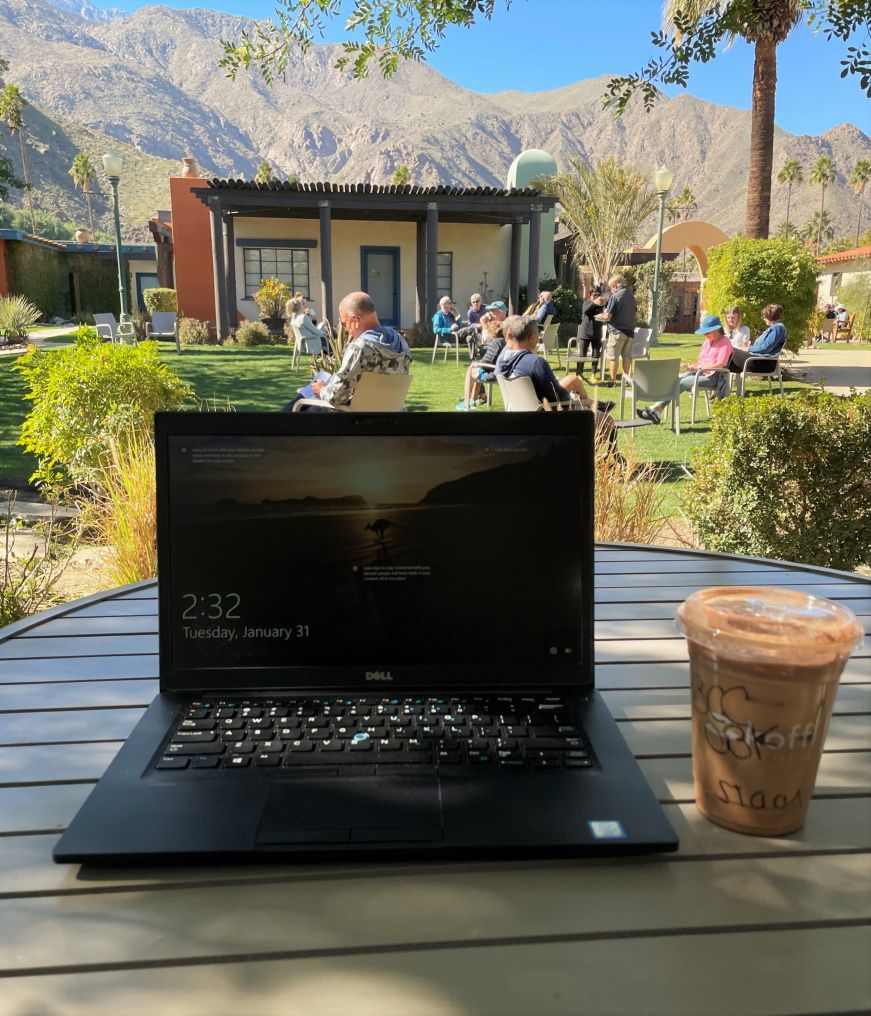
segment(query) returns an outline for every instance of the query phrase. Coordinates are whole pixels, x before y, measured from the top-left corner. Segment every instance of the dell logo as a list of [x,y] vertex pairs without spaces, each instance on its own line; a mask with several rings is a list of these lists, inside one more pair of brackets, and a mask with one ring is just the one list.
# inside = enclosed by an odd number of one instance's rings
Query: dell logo
[[386,682],[393,681],[393,676],[391,671],[365,671],[365,681],[381,681]]

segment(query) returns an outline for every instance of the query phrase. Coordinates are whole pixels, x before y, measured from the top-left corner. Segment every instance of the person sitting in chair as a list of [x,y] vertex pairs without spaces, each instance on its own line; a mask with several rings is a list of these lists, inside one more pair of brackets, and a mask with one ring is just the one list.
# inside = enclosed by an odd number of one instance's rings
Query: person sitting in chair
[[287,301],[285,311],[290,324],[298,329],[304,344],[304,348],[308,350],[308,339],[319,343],[320,351],[324,352],[328,350],[327,336],[323,327],[314,324],[308,310],[308,302],[303,296],[294,297]]
[[432,318],[432,326],[437,343],[443,343],[449,347],[453,344],[454,338],[460,327],[456,316],[453,312],[451,296],[443,295],[439,301],[439,309]]
[[[715,315],[708,315],[702,319],[701,326],[694,334],[706,336],[695,364],[684,364],[679,384],[681,392],[692,390],[698,374],[697,387],[713,390],[716,398],[722,398],[729,394],[729,375],[723,372],[713,372],[705,368],[726,367],[734,350],[731,339],[725,334],[720,318]],[[635,415],[658,425],[661,421],[661,414],[667,404],[665,400],[651,406],[637,409]]]
[[728,364],[730,371],[741,374],[748,357],[772,357],[768,362],[757,362],[753,369],[754,373],[771,373],[776,369],[777,359],[785,345],[787,340],[787,332],[782,320],[783,309],[781,305],[769,304],[762,311],[762,317],[767,327],[746,350],[733,350]]
[[499,355],[505,347],[505,340],[502,330],[502,323],[506,320],[507,308],[501,300],[487,306],[481,321],[481,340],[486,342],[483,352],[476,362],[470,365],[465,375],[463,399],[454,408],[459,411],[475,409],[482,401],[483,385],[495,381],[495,365]]
[[[383,374],[408,374],[411,363],[411,355],[406,341],[398,331],[380,323],[372,297],[363,292],[354,292],[344,297],[339,305],[339,318],[345,329],[353,338],[346,346],[340,367],[328,380],[315,380],[310,384],[312,395],[332,407],[349,405],[360,377],[367,372]],[[296,397],[282,409],[289,413],[300,396]]]

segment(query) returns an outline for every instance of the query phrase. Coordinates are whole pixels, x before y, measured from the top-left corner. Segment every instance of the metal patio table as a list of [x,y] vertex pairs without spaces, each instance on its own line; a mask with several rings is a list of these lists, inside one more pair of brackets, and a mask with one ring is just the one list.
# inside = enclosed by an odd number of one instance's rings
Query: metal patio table
[[658,548],[601,545],[596,554],[596,677],[598,686],[682,841],[678,854],[641,858],[469,863],[324,864],[100,870],[54,865],[49,854],[57,838],[157,691],[157,584],[149,582],[89,597],[8,627],[0,635],[0,1007],[1,1016],[48,1014],[287,1014],[407,1016],[422,1014],[730,1014],[867,1013],[871,1007],[871,644],[850,660],[840,686],[807,825],[784,839],[751,838],[723,830],[700,817],[692,803],[688,669],[684,642],[672,626],[675,607],[690,592],[706,585],[758,583],[798,587],[849,604],[871,633],[871,582],[858,576],[772,562]]

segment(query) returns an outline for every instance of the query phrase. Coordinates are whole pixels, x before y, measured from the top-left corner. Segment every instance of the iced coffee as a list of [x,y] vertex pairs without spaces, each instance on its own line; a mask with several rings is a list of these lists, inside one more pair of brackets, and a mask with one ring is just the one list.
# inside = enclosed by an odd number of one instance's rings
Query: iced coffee
[[833,602],[793,590],[774,587],[717,587],[693,593],[678,609],[676,623],[688,639],[692,701],[692,761],[696,804],[703,815],[723,827],[753,835],[778,836],[794,832],[803,824],[812,792],[840,675],[851,652],[862,642],[862,630],[851,611]]

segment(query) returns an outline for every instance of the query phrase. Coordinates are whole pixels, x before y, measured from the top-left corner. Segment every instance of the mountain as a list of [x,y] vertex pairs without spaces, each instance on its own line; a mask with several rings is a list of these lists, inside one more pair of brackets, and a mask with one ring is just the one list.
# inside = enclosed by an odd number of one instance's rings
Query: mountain
[[[600,106],[607,78],[588,80],[548,92],[475,93],[454,84],[425,64],[406,63],[389,82],[375,76],[360,82],[335,69],[336,46],[316,46],[292,62],[284,79],[270,88],[254,74],[243,71],[231,82],[218,67],[222,38],[234,39],[254,21],[205,9],[179,10],[152,6],[99,21],[79,13],[91,7],[89,0],[68,0],[54,5],[38,0],[0,0],[0,48],[11,65],[6,79],[16,82],[46,121],[32,128],[38,112],[28,111],[28,129],[46,149],[34,169],[35,202],[42,208],[65,207],[80,220],[83,201],[70,190],[68,146],[56,151],[52,139],[62,135],[71,144],[86,144],[96,162],[105,145],[120,142],[129,158],[137,157],[135,194],[126,171],[120,187],[126,233],[141,235],[145,213],[168,205],[167,174],[179,170],[181,155],[193,154],[208,175],[252,177],[263,158],[282,176],[297,175],[303,180],[386,182],[398,164],[409,165],[413,182],[421,184],[503,185],[511,160],[524,148],[544,147],[564,168],[572,156],[594,161],[612,153],[648,172],[665,161],[674,171],[676,191],[689,183],[699,205],[697,214],[731,233],[742,229],[750,131],[750,112],[708,103],[687,94],[660,100],[649,114],[633,103],[619,122]],[[808,177],[811,164],[823,153],[834,158],[839,179],[826,193],[826,205],[839,235],[853,231],[859,202],[846,180],[855,161],[871,157],[871,140],[858,128],[845,123],[817,137],[776,130],[775,172],[788,157],[800,160]],[[802,224],[819,207],[819,189],[805,184],[793,189],[791,221]],[[785,217],[786,189],[774,184],[772,228]],[[53,183],[44,195],[42,171]],[[15,162],[15,146],[7,144],[7,153]]]
[[87,0],[54,0],[54,7],[77,14],[86,21],[97,22],[105,22],[118,17],[123,17],[126,12],[117,8],[105,9],[99,8]]

